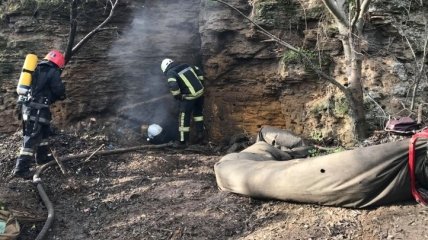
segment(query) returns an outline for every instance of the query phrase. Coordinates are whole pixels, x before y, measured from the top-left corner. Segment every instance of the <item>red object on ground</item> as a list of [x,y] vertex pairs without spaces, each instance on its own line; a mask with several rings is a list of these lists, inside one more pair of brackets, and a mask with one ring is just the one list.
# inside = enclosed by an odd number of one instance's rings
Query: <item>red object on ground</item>
[[425,129],[424,131],[417,133],[413,135],[410,141],[409,150],[409,157],[408,161],[410,177],[411,185],[411,191],[413,196],[417,202],[427,207],[428,203],[427,202],[418,191],[416,187],[415,165],[415,146],[418,139],[423,138],[428,138],[428,129]]

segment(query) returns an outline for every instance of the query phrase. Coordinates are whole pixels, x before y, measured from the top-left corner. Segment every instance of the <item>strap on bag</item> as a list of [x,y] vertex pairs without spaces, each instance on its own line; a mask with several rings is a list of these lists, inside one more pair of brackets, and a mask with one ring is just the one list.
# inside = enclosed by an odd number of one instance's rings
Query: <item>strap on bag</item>
[[414,135],[413,136],[410,141],[409,148],[409,155],[408,162],[410,178],[411,186],[411,192],[413,196],[417,202],[424,206],[428,206],[428,202],[427,201],[418,190],[416,185],[415,166],[416,168],[415,157],[415,146],[418,139],[423,138],[428,138],[428,129],[425,129],[425,130]]

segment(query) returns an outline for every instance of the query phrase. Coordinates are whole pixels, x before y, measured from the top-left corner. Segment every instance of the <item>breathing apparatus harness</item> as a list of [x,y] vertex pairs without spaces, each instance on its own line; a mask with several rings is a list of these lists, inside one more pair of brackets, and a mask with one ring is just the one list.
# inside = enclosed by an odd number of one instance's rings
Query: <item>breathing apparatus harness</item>
[[[32,91],[32,87],[24,94],[20,94],[17,102],[18,110],[18,114],[20,118],[22,113],[23,126],[23,130],[26,131],[25,135],[33,137],[37,135],[40,132],[41,126],[40,124],[49,124],[50,120],[42,116],[43,108],[48,110],[50,103],[49,98],[41,96],[36,98],[35,95]],[[35,70],[40,72],[38,78],[44,78],[48,75],[49,71],[45,71]],[[32,84],[36,84],[39,82],[38,79],[33,79]]]
[[[31,94],[30,90],[27,96],[20,96],[17,103],[19,111],[18,113],[20,117],[22,113],[23,127],[24,131],[26,131],[26,135],[33,137],[39,133],[41,128],[40,124],[47,124],[51,121],[40,115],[43,109],[49,109],[49,102],[48,98],[44,97],[38,99],[34,99]],[[31,128],[32,121],[34,123]]]

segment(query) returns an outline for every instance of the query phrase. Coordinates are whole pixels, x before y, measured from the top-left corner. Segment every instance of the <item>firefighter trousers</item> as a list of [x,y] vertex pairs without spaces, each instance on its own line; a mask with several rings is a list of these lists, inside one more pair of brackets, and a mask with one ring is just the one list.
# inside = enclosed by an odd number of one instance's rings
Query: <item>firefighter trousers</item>
[[179,110],[179,138],[180,142],[185,143],[189,142],[190,134],[190,130],[191,120],[193,117],[193,122],[195,126],[198,133],[202,134],[204,128],[203,107],[204,101],[204,97],[202,96],[198,98],[191,100],[184,100],[180,101]]
[[15,168],[15,172],[25,172],[29,170],[30,165],[34,159],[37,164],[43,164],[49,161],[48,150],[49,152],[48,139],[50,132],[50,125],[48,124],[37,123],[33,121],[29,120],[27,121],[23,121],[23,142],[16,164]]

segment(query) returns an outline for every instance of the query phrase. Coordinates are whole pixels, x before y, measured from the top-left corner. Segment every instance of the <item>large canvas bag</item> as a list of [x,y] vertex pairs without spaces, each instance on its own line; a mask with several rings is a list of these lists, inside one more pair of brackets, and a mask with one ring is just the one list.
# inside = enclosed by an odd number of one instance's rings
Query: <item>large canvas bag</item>
[[[287,160],[287,156],[278,153],[279,149],[264,141],[260,141],[238,153],[228,154],[221,158],[214,167],[217,183],[221,190],[258,198],[276,199],[288,201],[355,208],[363,208],[388,204],[411,200],[410,177],[408,166],[408,160],[409,140],[388,143],[321,156],[306,158],[291,159]],[[420,187],[428,189],[428,168],[427,141],[421,141],[416,147],[416,158],[415,175]]]
[[20,232],[20,226],[17,220],[9,211],[1,210],[0,211],[0,240],[15,240],[18,236]]

